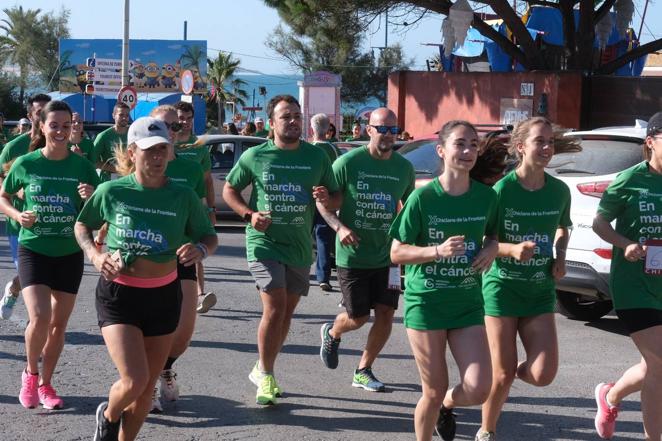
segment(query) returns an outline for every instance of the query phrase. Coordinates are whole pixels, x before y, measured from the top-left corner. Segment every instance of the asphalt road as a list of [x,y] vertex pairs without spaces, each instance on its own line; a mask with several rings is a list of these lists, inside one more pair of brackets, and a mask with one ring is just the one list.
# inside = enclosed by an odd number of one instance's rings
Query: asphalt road
[[[368,326],[342,337],[339,368],[327,370],[319,359],[319,328],[324,322],[331,321],[339,310],[337,290],[328,295],[314,286],[296,312],[289,338],[277,362],[276,375],[285,395],[277,406],[263,407],[254,404],[255,388],[246,378],[256,359],[256,330],[262,309],[245,261],[244,235],[242,229],[219,229],[220,249],[206,261],[208,287],[219,296],[219,305],[199,319],[190,349],[175,365],[181,387],[181,400],[164,405],[164,415],[149,416],[139,438],[146,440],[237,440],[241,439],[294,440],[413,440],[413,411],[420,394],[419,380],[399,311],[391,338],[374,367],[374,373],[389,386],[386,393],[372,393],[351,387],[351,379],[368,332]],[[23,333],[27,315],[22,300],[17,304],[14,316],[8,321],[0,321],[0,440],[91,440],[94,432],[94,412],[117,377],[97,327],[92,294],[98,275],[87,265],[75,309],[69,323],[66,342],[53,383],[65,402],[65,410],[23,409],[17,399],[25,356]],[[594,409],[593,388],[598,382],[615,380],[622,371],[639,360],[637,351],[623,332],[614,315],[590,324],[557,317],[562,365],[552,386],[538,389],[516,381],[499,423],[499,440],[598,440],[593,428]],[[643,440],[639,399],[637,394],[623,404],[614,440]],[[480,422],[480,408],[458,409],[458,440],[472,440]],[[0,287],[13,275],[5,238],[0,241]],[[455,365],[450,361],[452,381],[458,381]]]

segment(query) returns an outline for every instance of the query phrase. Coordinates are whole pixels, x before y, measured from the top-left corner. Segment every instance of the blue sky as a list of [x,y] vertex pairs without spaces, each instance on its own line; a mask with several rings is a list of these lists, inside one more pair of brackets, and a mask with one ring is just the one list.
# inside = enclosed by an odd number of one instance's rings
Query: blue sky
[[[257,73],[276,74],[297,74],[288,64],[263,44],[280,19],[274,10],[265,6],[262,0],[244,0],[239,2],[226,0],[199,0],[194,2],[167,0],[158,3],[150,0],[133,0],[131,4],[131,17],[130,32],[131,38],[146,39],[183,39],[183,21],[188,20],[188,39],[207,40],[208,53],[211,58],[220,50],[233,52],[240,59],[243,68]],[[122,38],[124,2],[120,0],[93,1],[73,0],[56,1],[50,0],[21,0],[20,4],[25,8],[40,8],[44,10],[56,10],[63,6],[71,10],[70,25],[71,38]],[[435,54],[436,48],[421,45],[425,43],[439,43],[441,39],[440,27],[443,16],[431,15],[410,28],[408,32],[403,32],[403,27],[389,25],[388,43],[400,42],[405,50],[405,54],[415,60],[414,68],[425,69],[425,59]],[[646,24],[642,32],[643,43],[662,36],[662,0],[648,5]],[[374,46],[384,46],[384,28],[376,21],[367,36],[364,49]],[[638,31],[641,19],[639,13],[643,12],[644,0],[635,0],[634,29]],[[20,2],[9,0],[3,2],[3,8]]]

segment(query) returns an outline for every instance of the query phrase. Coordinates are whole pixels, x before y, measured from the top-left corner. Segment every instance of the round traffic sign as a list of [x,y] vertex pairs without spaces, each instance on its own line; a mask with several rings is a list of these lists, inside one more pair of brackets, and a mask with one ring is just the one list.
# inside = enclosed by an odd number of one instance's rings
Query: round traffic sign
[[119,90],[117,97],[118,102],[124,103],[124,104],[128,105],[131,110],[133,110],[137,103],[137,93],[136,89],[130,86],[124,86]]
[[193,75],[191,70],[184,70],[181,75],[180,85],[181,89],[184,94],[192,94],[194,87],[194,82]]

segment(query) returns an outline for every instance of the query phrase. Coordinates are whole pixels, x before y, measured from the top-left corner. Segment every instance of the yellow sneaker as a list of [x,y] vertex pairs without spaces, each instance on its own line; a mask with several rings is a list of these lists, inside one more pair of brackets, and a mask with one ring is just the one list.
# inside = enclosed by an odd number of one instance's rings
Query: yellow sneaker
[[256,403],[262,405],[273,405],[277,404],[276,396],[275,391],[275,380],[272,374],[265,374],[261,380],[259,385],[257,389],[256,398]]

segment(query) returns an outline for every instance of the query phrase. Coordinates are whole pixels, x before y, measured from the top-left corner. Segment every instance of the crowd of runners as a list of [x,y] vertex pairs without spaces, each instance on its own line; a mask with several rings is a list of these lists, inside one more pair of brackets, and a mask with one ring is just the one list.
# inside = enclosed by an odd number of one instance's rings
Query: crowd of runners
[[[286,394],[277,380],[276,363],[300,299],[308,294],[314,236],[317,242],[317,282],[324,291],[331,287],[329,255],[333,249],[344,311],[320,328],[320,359],[326,368],[337,369],[341,337],[373,320],[350,384],[375,393],[389,387],[379,380],[373,367],[390,335],[401,292],[401,266],[405,266],[403,320],[420,377],[422,393],[413,415],[417,440],[430,440],[435,432],[446,441],[455,438],[457,407],[483,405],[476,441],[495,441],[500,415],[515,378],[540,388],[552,383],[560,366],[554,317],[555,281],[563,277],[571,223],[569,187],[544,171],[555,153],[580,148],[574,143],[559,143],[552,122],[537,116],[515,126],[507,147],[481,139],[471,122],[455,120],[441,126],[436,151],[445,164],[441,176],[416,189],[413,165],[392,149],[399,132],[395,113],[385,107],[372,111],[366,128],[367,144],[342,155],[328,139],[336,134],[325,114],[312,117],[313,142],[302,141],[302,113],[296,98],[279,94],[266,106],[270,133],[265,143],[248,149],[229,173],[221,196],[246,223],[246,259],[263,309],[257,332],[258,359],[247,371],[259,405],[274,405]],[[0,155],[2,167],[1,211],[7,216],[7,235],[17,276],[7,282],[0,305],[2,318],[9,318],[20,292],[30,319],[24,334],[27,363],[21,373],[19,403],[27,408],[62,409],[65,403],[55,390],[53,377],[82,278],[85,255],[98,272],[96,306],[99,328],[118,376],[96,413],[95,440],[134,440],[150,411],[162,412],[160,400],[177,400],[180,394],[174,363],[187,350],[198,314],[216,304],[215,294],[204,291],[204,259],[216,251],[214,192],[208,148],[192,134],[193,108],[189,103],[161,106],[130,124],[128,107],[118,103],[113,110],[114,125],[91,142],[83,135],[81,118],[64,103],[39,94],[28,102],[32,130],[6,143]],[[601,383],[595,387],[597,435],[612,438],[621,400],[640,390],[645,439],[659,441],[662,436],[662,277],[650,255],[662,251],[662,113],[650,117],[641,163],[619,174],[604,193],[592,229],[614,247],[610,280],[615,310],[642,357],[614,383]],[[460,383],[450,386],[446,354],[447,345],[459,371]],[[525,359],[518,359],[517,335],[524,346]],[[515,158],[516,167],[506,173],[506,157]],[[242,189],[252,185],[251,200],[243,200]]]

